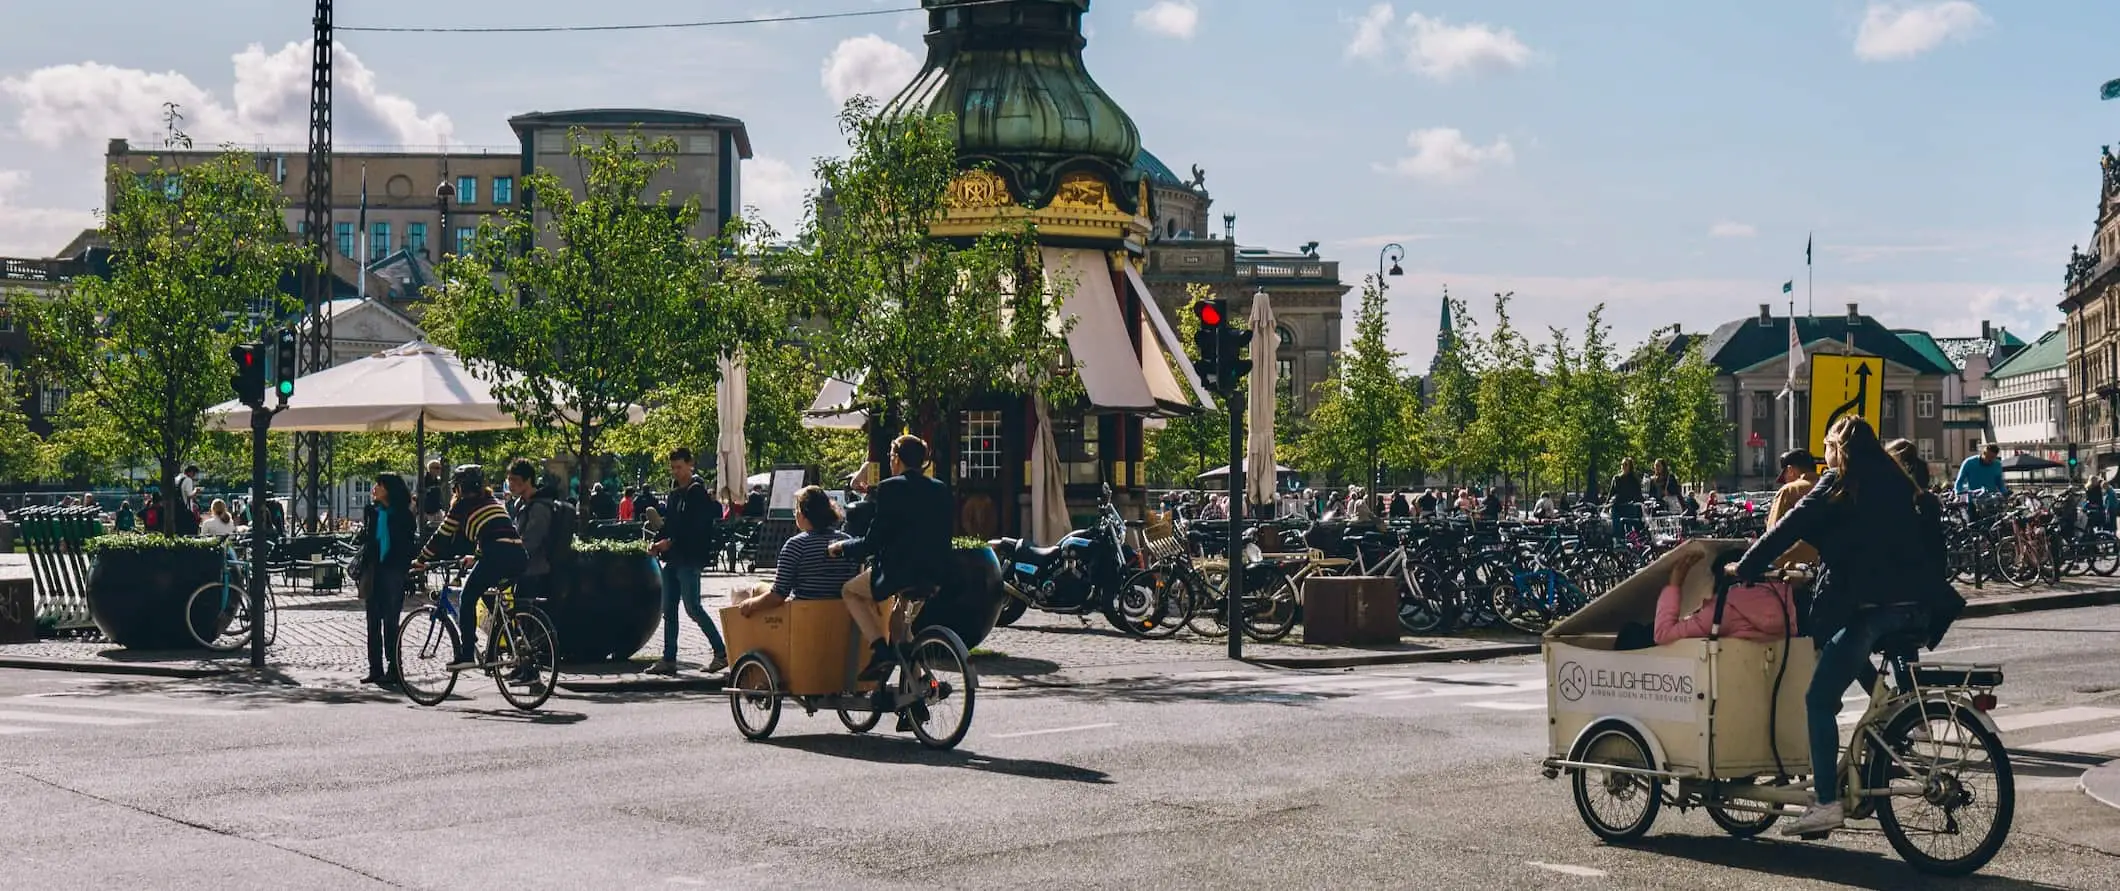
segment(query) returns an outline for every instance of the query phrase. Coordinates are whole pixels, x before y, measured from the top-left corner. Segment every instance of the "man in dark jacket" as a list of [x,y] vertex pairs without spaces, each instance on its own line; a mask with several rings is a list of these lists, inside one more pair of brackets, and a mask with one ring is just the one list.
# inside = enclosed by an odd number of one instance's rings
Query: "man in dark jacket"
[[649,551],[662,559],[663,649],[662,658],[647,669],[650,674],[676,674],[678,611],[680,602],[708,639],[716,655],[705,670],[711,674],[727,668],[726,645],[700,600],[701,576],[708,558],[713,525],[719,518],[703,479],[695,473],[691,450],[681,447],[672,450],[667,460],[675,483],[665,506],[664,523]]
[[557,501],[556,490],[536,484],[537,469],[529,460],[517,459],[509,468],[506,482],[510,497],[510,513],[516,523],[527,557],[526,567],[516,580],[516,592],[526,604],[550,597],[552,564],[551,557],[552,544],[558,539],[558,531],[554,529]]
[[924,474],[928,451],[925,441],[907,434],[894,441],[890,458],[893,476],[876,485],[869,499],[874,505],[869,527],[864,536],[831,544],[829,554],[857,559],[873,558],[872,567],[844,585],[843,595],[853,618],[870,647],[871,660],[860,676],[865,680],[882,680],[898,658],[887,640],[875,606],[876,594],[898,597],[892,616],[892,629],[904,638],[904,608],[907,600],[920,599],[947,579],[952,560],[951,541],[956,505],[947,485]]
[[1623,535],[1631,529],[1642,528],[1643,482],[1632,457],[1623,458],[1619,473],[1611,480],[1611,515],[1615,532]]

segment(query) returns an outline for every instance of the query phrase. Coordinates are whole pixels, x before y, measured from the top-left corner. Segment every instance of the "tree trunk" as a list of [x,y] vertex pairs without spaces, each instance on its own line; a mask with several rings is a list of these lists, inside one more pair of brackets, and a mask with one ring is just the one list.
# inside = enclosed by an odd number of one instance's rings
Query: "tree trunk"
[[160,480],[158,484],[162,494],[161,528],[157,531],[167,535],[175,535],[177,531],[177,511],[183,503],[181,490],[177,483],[181,468],[176,457],[169,455],[163,455],[158,458],[160,469]]

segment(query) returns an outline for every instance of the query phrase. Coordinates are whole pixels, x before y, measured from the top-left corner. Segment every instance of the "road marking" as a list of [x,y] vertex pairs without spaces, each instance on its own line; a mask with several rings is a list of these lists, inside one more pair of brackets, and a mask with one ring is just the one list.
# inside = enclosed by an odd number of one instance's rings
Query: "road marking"
[[35,694],[17,699],[13,704],[46,708],[81,709],[137,714],[176,716],[238,716],[248,714],[240,711],[176,706],[151,705],[121,702],[102,702],[79,700],[63,700],[52,697],[67,696],[71,694]]
[[101,726],[127,726],[154,723],[150,720],[140,719],[114,718],[57,713],[45,713],[30,711],[0,710],[0,720],[9,721],[25,721],[37,723],[79,724]]
[[1544,870],[1562,874],[1580,877],[1600,878],[1609,876],[1607,872],[1589,867],[1566,864],[1558,864],[1535,861],[1527,861],[1527,865]]
[[1947,654],[1992,648],[1994,645],[1972,645],[1970,646],[1956,647],[1930,651],[1924,658]]
[[1522,711],[1541,710],[1547,707],[1545,702],[1476,702],[1466,704],[1471,707],[1504,711]]
[[1029,731],[992,735],[992,739],[1006,739],[1055,734],[1101,729],[1118,726],[1116,722],[1102,723]]
[[2093,721],[2120,716],[2120,709],[2089,707],[2068,707],[2050,710],[1991,716],[1999,730],[2007,732],[2063,724]]
[[0,725],[0,735],[9,735],[35,733],[47,731],[50,728],[38,727],[19,727],[4,725]]
[[2026,750],[2048,752],[2063,752],[2093,754],[2120,752],[2120,731],[2081,736],[2030,744],[2023,746]]

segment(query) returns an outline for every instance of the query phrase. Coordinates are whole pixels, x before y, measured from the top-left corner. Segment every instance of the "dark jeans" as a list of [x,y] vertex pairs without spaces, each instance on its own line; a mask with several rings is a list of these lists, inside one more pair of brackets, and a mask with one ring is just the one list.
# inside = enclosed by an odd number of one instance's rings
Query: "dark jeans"
[[458,662],[477,661],[477,604],[483,600],[491,589],[501,582],[516,578],[527,566],[527,553],[519,543],[496,542],[484,548],[466,579],[459,608],[460,641]]
[[1615,535],[1622,536],[1633,530],[1646,528],[1643,518],[1643,507],[1640,503],[1620,502],[1612,505],[1611,512]]
[[716,655],[726,656],[726,646],[719,632],[701,603],[701,565],[686,563],[665,563],[661,571],[663,618],[663,661],[676,662],[677,653],[679,603],[707,637]]
[[392,568],[369,567],[369,590],[365,606],[367,659],[370,675],[396,674],[399,670],[398,659],[400,629],[407,578],[407,569],[403,566]]
[[1842,698],[1851,684],[1863,679],[1874,689],[1877,674],[1869,659],[1879,641],[1914,624],[1919,610],[1901,607],[1885,607],[1859,611],[1847,625],[1821,644],[1814,673],[1805,696],[1814,790],[1819,805],[1834,803],[1840,793],[1837,768],[1840,729],[1837,720],[1843,704]]

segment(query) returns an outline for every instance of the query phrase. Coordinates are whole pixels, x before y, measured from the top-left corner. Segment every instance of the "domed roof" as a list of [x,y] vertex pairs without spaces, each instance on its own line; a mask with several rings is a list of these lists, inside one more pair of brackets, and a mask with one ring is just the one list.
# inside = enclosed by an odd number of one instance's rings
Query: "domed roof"
[[1134,165],[1137,170],[1154,185],[1175,188],[1182,188],[1186,186],[1186,182],[1180,179],[1168,166],[1152,153],[1144,148],[1136,154]]

